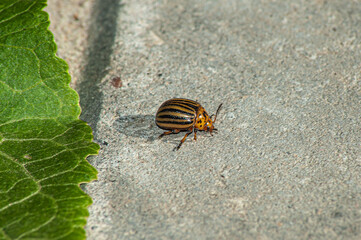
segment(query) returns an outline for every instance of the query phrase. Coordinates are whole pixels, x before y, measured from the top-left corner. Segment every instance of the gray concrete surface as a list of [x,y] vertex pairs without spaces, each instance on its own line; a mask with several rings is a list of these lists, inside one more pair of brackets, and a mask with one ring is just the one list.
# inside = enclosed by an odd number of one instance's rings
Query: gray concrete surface
[[[361,41],[361,2],[356,0],[322,1],[243,0],[209,1],[201,0],[163,1],[149,0],[129,1],[97,1],[51,0],[47,9],[51,16],[52,26],[59,49],[57,54],[69,62],[75,88],[81,96],[82,116],[94,129],[95,139],[101,146],[100,155],[88,159],[99,171],[98,180],[82,187],[94,200],[86,228],[89,239],[361,239]],[[196,143],[190,137],[178,152],[171,151],[184,134],[157,139],[162,131],[154,125],[154,115],[161,102],[173,97],[183,97],[198,100],[211,115],[222,102],[224,106],[216,123],[219,133],[211,138],[208,134],[199,134]],[[116,88],[110,83],[114,77],[121,77],[123,87]]]

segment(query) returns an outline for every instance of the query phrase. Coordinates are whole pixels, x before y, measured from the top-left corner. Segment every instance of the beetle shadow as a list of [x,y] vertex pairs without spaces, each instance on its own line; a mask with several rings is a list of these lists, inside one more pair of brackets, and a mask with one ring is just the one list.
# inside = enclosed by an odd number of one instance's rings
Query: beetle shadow
[[[121,116],[116,119],[113,124],[113,128],[120,133],[130,137],[141,138],[147,141],[152,142],[158,139],[159,135],[166,131],[157,127],[155,123],[155,115],[124,115],[126,116]],[[161,140],[162,141],[178,144],[180,140],[184,137],[185,132],[181,132],[178,134],[172,134],[168,136],[164,136]],[[203,133],[199,133],[204,136],[208,136],[210,134]],[[193,134],[188,138],[193,140]]]
[[158,128],[155,123],[155,119],[154,115],[124,115],[126,116],[121,116],[117,118],[113,124],[114,129],[116,129],[120,133],[132,137],[145,139],[148,141],[155,141],[162,132],[161,129]]

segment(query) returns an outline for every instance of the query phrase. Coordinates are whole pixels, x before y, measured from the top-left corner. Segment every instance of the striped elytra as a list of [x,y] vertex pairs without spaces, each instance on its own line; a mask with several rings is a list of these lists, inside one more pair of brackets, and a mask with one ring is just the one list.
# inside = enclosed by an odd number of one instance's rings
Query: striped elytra
[[194,132],[194,138],[196,141],[196,135],[197,131],[208,131],[212,136],[212,131],[218,130],[214,128],[214,123],[216,120],[217,115],[222,105],[221,103],[217,110],[215,117],[213,122],[203,107],[197,102],[192,100],[180,98],[177,98],[168,100],[161,105],[157,112],[155,121],[156,125],[160,128],[168,131],[163,133],[158,137],[160,138],[166,135],[172,134],[176,134],[184,130],[186,133],[184,137],[179,144],[174,150],[178,150],[181,146],[187,137],[189,135]]

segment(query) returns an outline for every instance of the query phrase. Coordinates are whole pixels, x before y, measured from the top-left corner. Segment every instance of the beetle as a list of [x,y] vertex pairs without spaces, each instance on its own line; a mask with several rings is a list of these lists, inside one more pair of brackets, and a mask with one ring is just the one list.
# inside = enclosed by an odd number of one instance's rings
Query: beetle
[[212,116],[210,117],[203,107],[197,102],[192,100],[181,98],[175,98],[166,101],[160,106],[156,114],[155,122],[158,127],[167,131],[161,134],[158,138],[161,138],[166,135],[173,134],[177,134],[182,131],[187,133],[185,135],[177,147],[172,150],[178,150],[184,142],[189,135],[194,132],[194,140],[197,139],[196,135],[197,131],[205,131],[209,132],[213,137],[212,132],[217,130],[214,126],[218,113],[221,108],[222,104],[220,104],[217,110],[215,115],[214,120],[211,120]]

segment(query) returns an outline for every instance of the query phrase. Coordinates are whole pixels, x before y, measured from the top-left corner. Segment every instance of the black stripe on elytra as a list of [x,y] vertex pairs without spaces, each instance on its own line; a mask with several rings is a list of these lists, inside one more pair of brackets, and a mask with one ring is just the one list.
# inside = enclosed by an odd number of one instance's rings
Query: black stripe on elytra
[[185,120],[189,120],[190,118],[182,116],[170,115],[160,115],[162,116],[157,116],[157,119],[163,119],[167,118],[172,119]]
[[163,107],[161,108],[168,107],[170,108],[175,107],[181,107],[188,110],[193,112],[194,110],[194,109],[182,103],[175,102],[171,101],[173,102],[170,102],[160,107]]
[[191,121],[180,122],[176,121],[161,121],[157,120],[157,123],[160,124],[166,124],[181,125],[188,125],[194,123]]
[[186,102],[196,105],[200,103],[197,102],[192,100],[180,98],[175,98],[177,99],[172,99],[172,101],[185,102]]
[[159,115],[159,113],[168,112],[173,112],[182,114],[190,116],[194,116],[193,110],[189,110],[192,112],[188,112],[184,111],[174,108],[165,108],[158,112]]
[[199,106],[198,104],[184,101],[180,100],[177,100],[173,101],[180,105],[185,105],[189,107],[190,107],[196,111],[198,110]]

